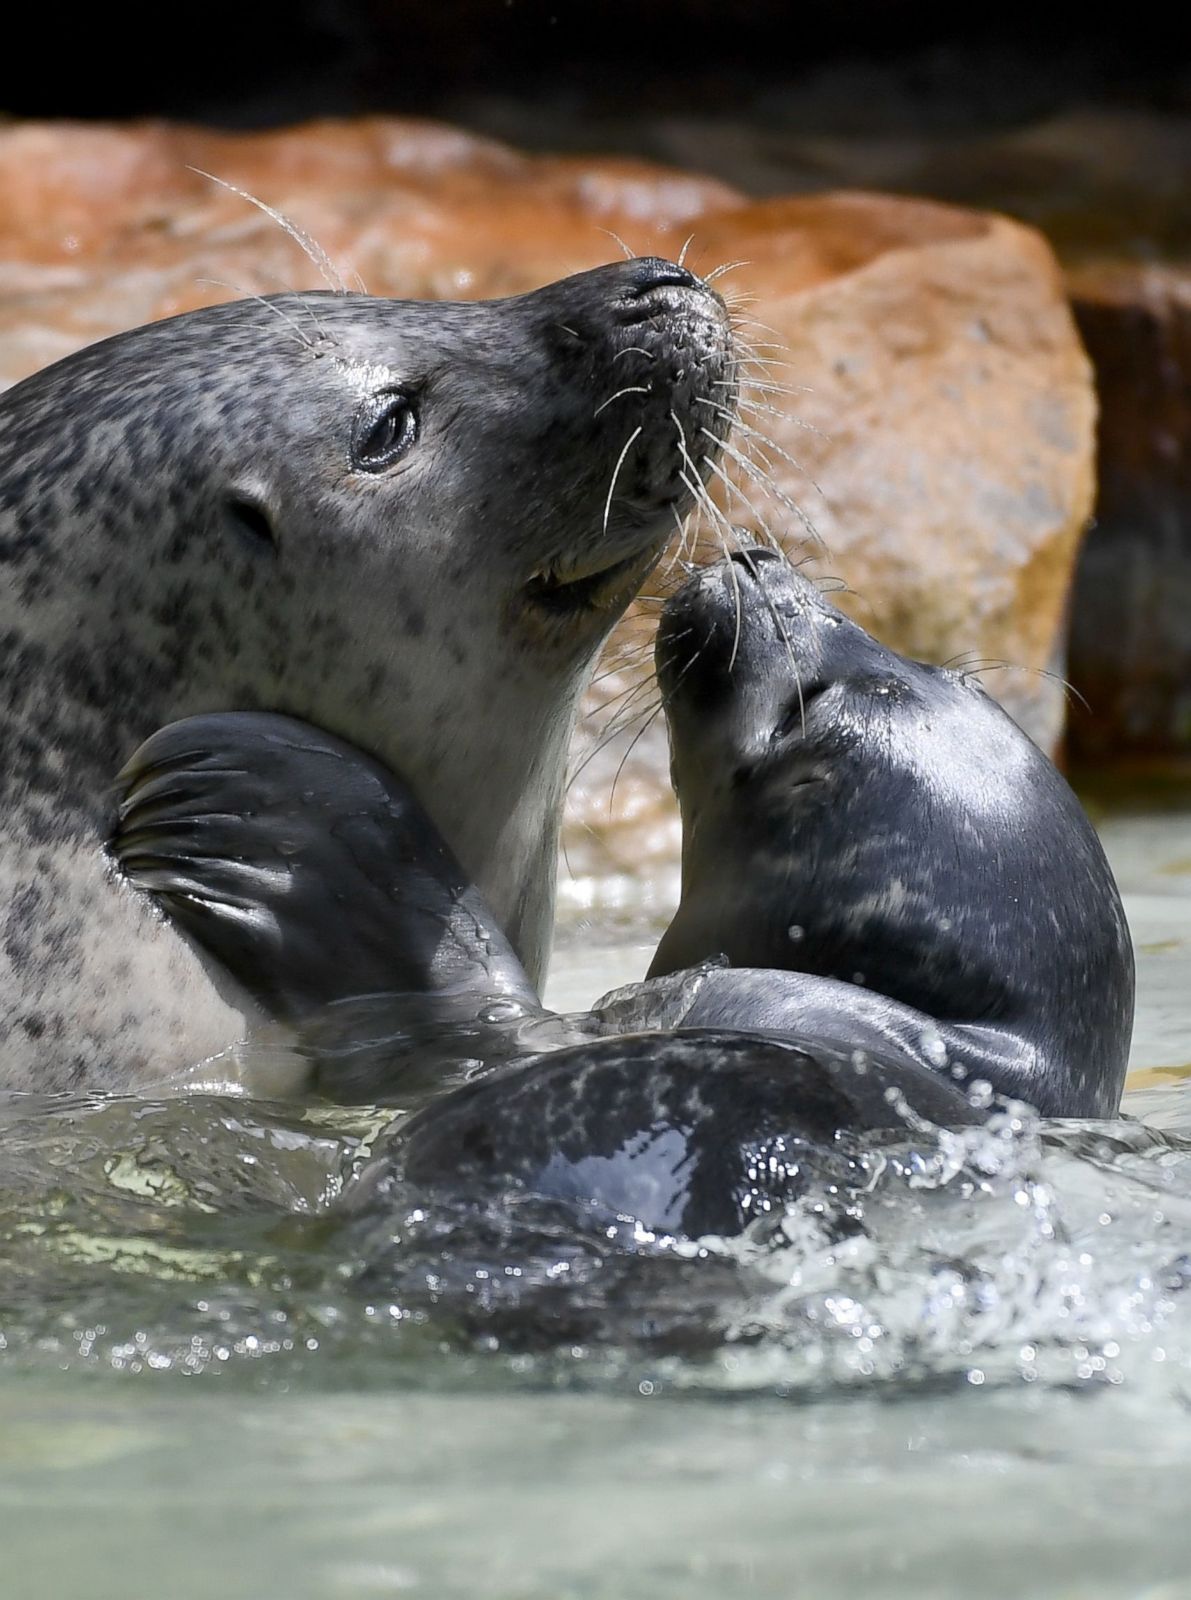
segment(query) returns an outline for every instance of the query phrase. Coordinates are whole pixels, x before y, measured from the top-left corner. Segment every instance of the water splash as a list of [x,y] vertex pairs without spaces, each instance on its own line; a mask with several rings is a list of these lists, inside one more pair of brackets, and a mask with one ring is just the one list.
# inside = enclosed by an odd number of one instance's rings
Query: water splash
[[735,1241],[678,1242],[522,1196],[480,1209],[395,1193],[383,1214],[345,1210],[357,1174],[393,1119],[374,1108],[306,1109],[207,1097],[148,1102],[91,1098],[35,1103],[16,1095],[0,1106],[6,1151],[0,1200],[0,1368],[83,1368],[140,1374],[239,1375],[254,1383],[369,1381],[426,1386],[606,1385],[795,1394],[940,1386],[1131,1387],[1185,1401],[1191,1391],[1191,1137],[1127,1121],[1049,1125],[1013,1105],[976,1130],[920,1132],[870,1147],[847,1185],[830,1181]]

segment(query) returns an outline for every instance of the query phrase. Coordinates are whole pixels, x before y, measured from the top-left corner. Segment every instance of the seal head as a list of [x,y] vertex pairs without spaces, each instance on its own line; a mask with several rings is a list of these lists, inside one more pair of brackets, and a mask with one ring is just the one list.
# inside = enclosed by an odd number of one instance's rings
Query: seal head
[[144,327],[86,349],[0,396],[0,648],[3,799],[0,1057],[10,1087],[130,1086],[227,1046],[260,1011],[138,898],[109,881],[96,846],[109,827],[111,769],[152,730],[185,715],[238,708],[290,711],[348,739],[408,778],[536,981],[548,954],[561,791],[575,704],[600,643],[691,502],[681,438],[697,438],[703,400],[730,401],[735,370],[728,316],[718,296],[676,264],[644,258],[595,270],[516,299],[451,305],[308,293],[232,303]]

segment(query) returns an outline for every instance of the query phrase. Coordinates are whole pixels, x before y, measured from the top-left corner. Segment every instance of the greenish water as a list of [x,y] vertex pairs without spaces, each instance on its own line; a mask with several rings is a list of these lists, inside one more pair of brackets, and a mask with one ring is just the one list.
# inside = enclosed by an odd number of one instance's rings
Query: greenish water
[[[643,1278],[615,1241],[545,1239],[530,1218],[484,1257],[408,1214],[383,1230],[340,1227],[324,1214],[377,1132],[380,1116],[221,1099],[0,1105],[5,1150],[0,1206],[0,1597],[223,1597],[420,1595],[508,1600],[820,1595],[1176,1597],[1191,1592],[1191,810],[1174,808],[1103,821],[1139,948],[1139,1018],[1127,1111],[1135,1121],[1051,1129],[1008,1118],[977,1142],[876,1173],[863,1203],[867,1236],[834,1243],[798,1217],[777,1242],[649,1261]],[[550,992],[555,1003],[577,1004],[643,969],[647,935],[576,927],[563,937]],[[523,1293],[569,1297],[592,1315],[573,1345],[510,1338],[496,1308]],[[642,1304],[693,1308],[717,1333],[680,1356],[640,1334]],[[564,1260],[572,1288],[550,1278]]]

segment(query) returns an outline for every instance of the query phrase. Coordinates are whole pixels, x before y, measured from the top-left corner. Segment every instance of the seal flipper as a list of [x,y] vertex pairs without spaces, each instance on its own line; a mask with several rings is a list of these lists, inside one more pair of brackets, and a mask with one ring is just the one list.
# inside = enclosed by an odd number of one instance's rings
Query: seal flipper
[[138,749],[117,779],[119,810],[110,850],[130,884],[153,895],[171,917],[280,1021],[294,1023],[336,1000],[372,993],[504,995],[537,1009],[539,1000],[502,930],[419,803],[401,780],[355,747],[297,719],[273,713],[238,712],[192,716],[158,731]]

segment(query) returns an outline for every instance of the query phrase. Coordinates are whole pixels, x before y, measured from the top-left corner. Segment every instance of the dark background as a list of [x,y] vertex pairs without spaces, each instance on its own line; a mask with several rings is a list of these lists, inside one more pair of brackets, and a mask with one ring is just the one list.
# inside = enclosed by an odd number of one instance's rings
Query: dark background
[[24,116],[95,118],[161,115],[241,128],[367,110],[432,114],[499,129],[502,101],[541,103],[545,128],[641,112],[751,119],[772,115],[783,127],[844,133],[913,126],[923,131],[1014,125],[1080,103],[1174,107],[1191,103],[1188,51],[1174,22],[1180,8],[1131,8],[1010,5],[986,9],[854,0],[807,6],[780,0],[542,0],[296,0],[291,4],[199,0],[189,6],[24,8],[0,60],[0,112]]

